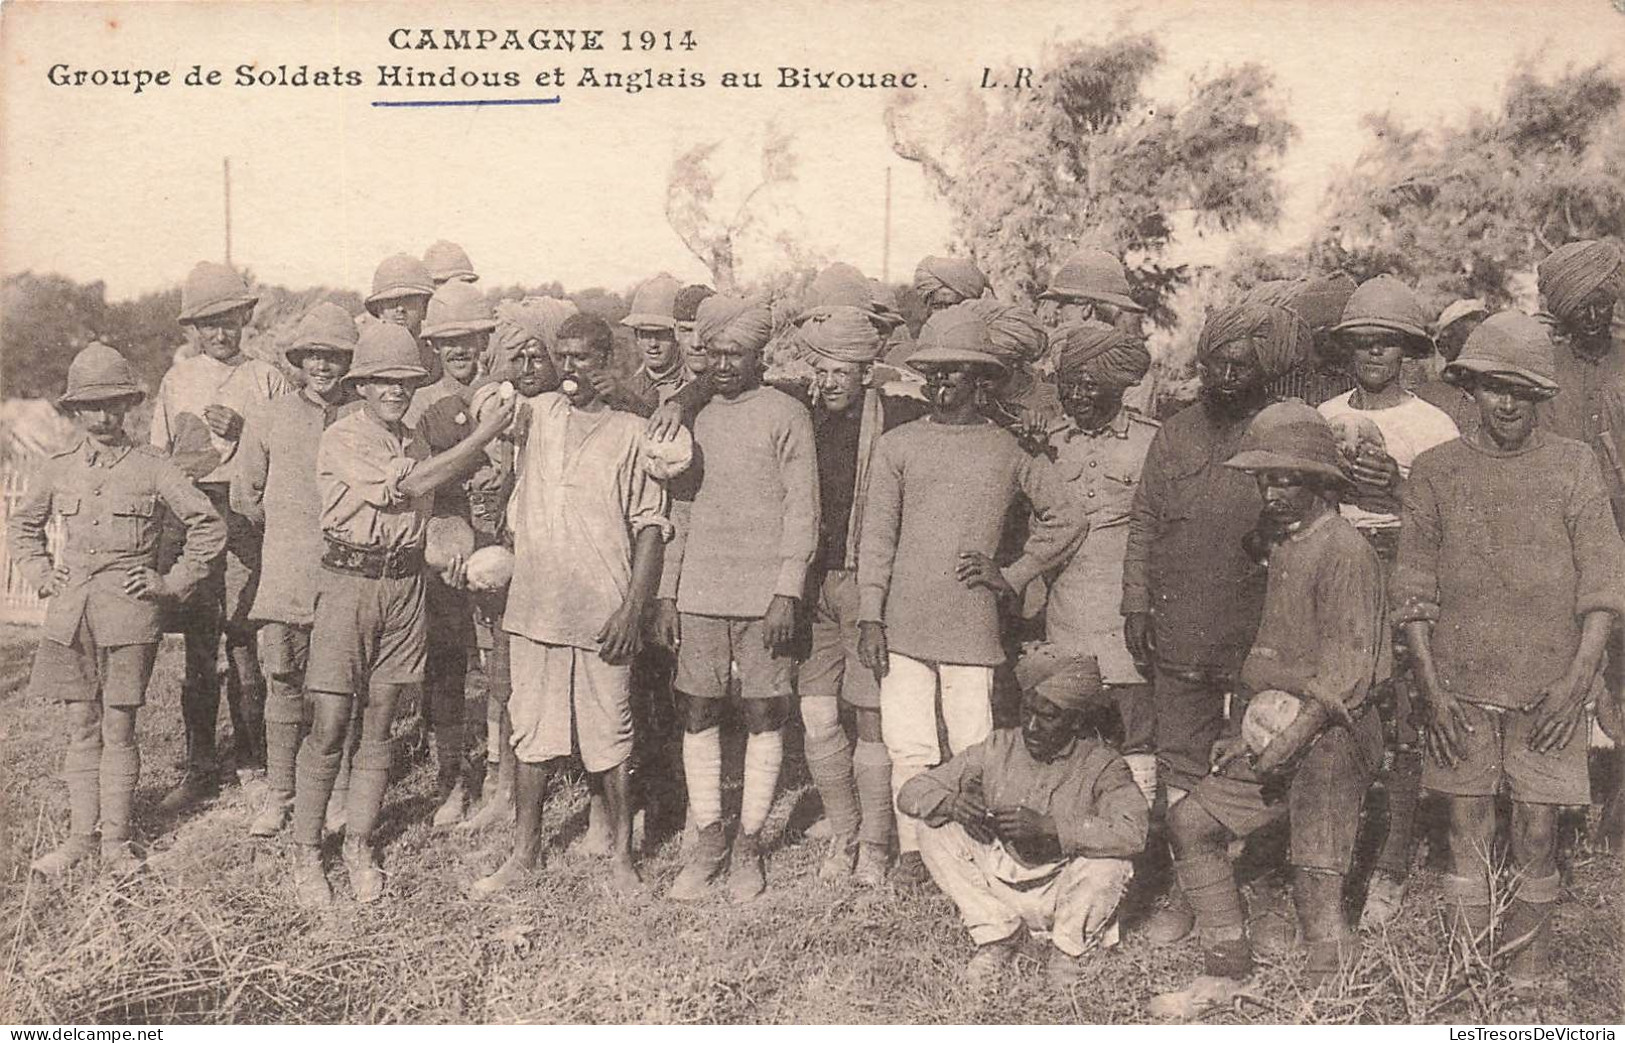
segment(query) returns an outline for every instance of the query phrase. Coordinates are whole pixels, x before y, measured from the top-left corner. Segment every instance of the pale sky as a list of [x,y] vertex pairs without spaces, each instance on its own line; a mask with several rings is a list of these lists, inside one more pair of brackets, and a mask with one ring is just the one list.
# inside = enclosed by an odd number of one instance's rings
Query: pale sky
[[[463,244],[485,280],[621,289],[662,268],[688,280],[706,274],[668,227],[663,211],[667,170],[674,156],[697,141],[721,139],[729,179],[754,176],[752,143],[770,118],[796,133],[798,182],[782,202],[798,219],[787,229],[812,252],[880,275],[885,168],[893,168],[892,279],[906,279],[920,255],[946,249],[950,217],[916,168],[891,154],[880,119],[884,91],[656,89],[638,93],[573,86],[579,68],[701,70],[713,84],[724,70],[761,70],[772,84],[775,66],[919,73],[927,102],[942,102],[980,78],[982,66],[1034,64],[1046,39],[1102,39],[1118,25],[1157,30],[1167,56],[1152,93],[1177,99],[1192,76],[1243,60],[1265,64],[1302,135],[1283,163],[1287,216],[1274,241],[1289,245],[1309,232],[1325,184],[1365,146],[1360,116],[1389,108],[1410,120],[1455,120],[1470,107],[1493,105],[1518,59],[1531,56],[1546,68],[1625,56],[1625,17],[1606,0],[1542,3],[1263,0],[1190,3],[824,1],[775,4],[713,1],[683,4],[225,3],[5,3],[0,78],[0,262],[6,274],[26,270],[105,280],[114,299],[176,284],[196,260],[223,258],[221,157],[230,156],[233,175],[233,260],[267,283],[366,289],[375,264],[390,252],[420,252],[442,236]],[[613,49],[591,53],[392,51],[386,38],[392,27],[603,28]],[[232,72],[240,62],[360,70],[360,88],[182,87],[178,80],[194,62]],[[522,72],[520,88],[384,90],[376,86],[379,64]],[[117,87],[52,87],[45,72],[58,61],[76,68],[168,68],[178,82],[135,95]],[[373,100],[557,95],[558,106],[375,109]],[[693,29],[697,49],[649,55],[619,51],[621,29]],[[570,86],[534,88],[535,72],[563,64]],[[1224,243],[1180,243],[1184,257],[1215,257]]]

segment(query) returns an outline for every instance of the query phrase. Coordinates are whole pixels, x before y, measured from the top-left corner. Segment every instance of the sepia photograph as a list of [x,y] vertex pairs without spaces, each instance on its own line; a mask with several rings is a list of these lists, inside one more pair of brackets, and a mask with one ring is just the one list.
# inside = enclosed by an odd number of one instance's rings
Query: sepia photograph
[[2,0],[0,20],[0,1023],[77,1040],[96,1026],[906,1025],[1425,1026],[1452,1039],[1612,1040],[1625,1012],[1625,0],[786,0],[447,0]]

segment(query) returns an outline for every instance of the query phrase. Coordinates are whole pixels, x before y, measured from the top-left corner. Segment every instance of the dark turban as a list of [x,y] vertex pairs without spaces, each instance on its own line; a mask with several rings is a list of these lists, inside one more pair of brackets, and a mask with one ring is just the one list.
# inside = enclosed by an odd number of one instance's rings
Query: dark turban
[[1243,303],[1258,303],[1274,305],[1292,310],[1314,331],[1329,329],[1341,321],[1345,306],[1357,287],[1353,278],[1345,273],[1339,272],[1331,275],[1268,281],[1256,285],[1243,296]]
[[875,361],[882,349],[882,337],[867,312],[859,308],[850,306],[835,306],[822,309],[804,320],[797,330],[802,347],[813,353],[838,361],[864,364]]
[[757,350],[764,348],[771,338],[773,331],[771,311],[767,305],[756,298],[718,295],[706,298],[698,307],[695,320],[695,334],[701,345],[708,345],[724,333],[732,334],[742,343]]
[[1094,320],[1064,323],[1050,337],[1057,346],[1056,373],[1060,381],[1086,374],[1103,384],[1119,388],[1126,388],[1138,383],[1149,370],[1151,355],[1142,340],[1130,336],[1109,324]]
[[919,263],[914,274],[914,288],[921,297],[927,298],[936,291],[945,288],[953,291],[963,300],[974,300],[980,298],[989,286],[986,277],[972,261],[961,258],[928,256]]
[[1570,317],[1583,300],[1600,287],[1618,279],[1625,256],[1617,244],[1604,240],[1588,240],[1566,244],[1557,249],[1538,265],[1538,285],[1551,313],[1560,319]]
[[1048,342],[1047,334],[1038,315],[1026,307],[1004,303],[992,298],[978,298],[964,302],[964,306],[969,308],[981,318],[987,329],[987,350],[1013,371],[1029,366],[1044,356]]
[[1276,305],[1245,302],[1209,313],[1197,343],[1197,361],[1206,361],[1217,349],[1246,339],[1252,342],[1256,360],[1266,381],[1279,377],[1309,357],[1313,337],[1308,326],[1295,312]]

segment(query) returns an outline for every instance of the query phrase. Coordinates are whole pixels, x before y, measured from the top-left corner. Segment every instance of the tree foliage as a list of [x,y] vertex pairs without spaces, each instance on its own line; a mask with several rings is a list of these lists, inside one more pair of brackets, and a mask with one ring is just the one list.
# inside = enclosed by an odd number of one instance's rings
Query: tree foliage
[[1160,326],[1173,321],[1167,299],[1191,277],[1185,266],[1166,264],[1163,255],[1183,226],[1202,232],[1274,224],[1280,212],[1276,164],[1297,132],[1274,97],[1272,77],[1251,62],[1191,81],[1186,99],[1176,105],[1155,104],[1145,95],[1145,83],[1162,60],[1162,50],[1151,35],[1124,35],[1101,43],[1067,42],[1047,48],[1035,75],[1036,89],[1019,91],[970,91],[945,108],[935,108],[916,93],[897,93],[884,114],[893,151],[919,164],[951,208],[956,244],[984,269],[1001,295],[1037,296],[1055,268],[1077,246],[1098,246],[1124,257],[1135,293]]
[[1436,304],[1458,296],[1478,296],[1499,307],[1516,297],[1516,277],[1529,272],[1553,248],[1571,240],[1625,235],[1625,74],[1599,64],[1543,77],[1527,66],[1510,78],[1498,110],[1475,109],[1459,125],[1409,128],[1387,113],[1366,118],[1374,140],[1351,168],[1334,181],[1312,253],[1317,265],[1344,268],[1360,279],[1384,271],[1416,284]]
[[721,162],[722,140],[697,143],[675,158],[668,173],[665,213],[669,224],[690,252],[705,265],[716,288],[727,293],[739,284],[742,249],[747,241],[764,237],[793,260],[797,252],[793,241],[785,233],[772,231],[769,218],[784,205],[782,188],[797,181],[794,136],[770,121],[764,129],[753,177],[731,177],[721,172],[732,167]]

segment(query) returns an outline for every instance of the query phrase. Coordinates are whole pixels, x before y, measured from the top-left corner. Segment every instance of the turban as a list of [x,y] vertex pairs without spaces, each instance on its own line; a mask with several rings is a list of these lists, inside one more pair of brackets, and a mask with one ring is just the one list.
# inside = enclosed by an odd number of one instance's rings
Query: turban
[[797,331],[802,346],[813,353],[838,361],[864,364],[873,362],[879,357],[882,347],[882,340],[879,332],[865,311],[852,306],[837,306],[821,310],[804,321]]
[[1559,318],[1569,317],[1584,299],[1600,287],[1613,281],[1619,276],[1625,255],[1615,243],[1603,240],[1589,240],[1566,244],[1556,250],[1538,265],[1538,285],[1551,313]]
[[1357,287],[1354,279],[1345,273],[1340,272],[1332,275],[1268,281],[1256,285],[1243,296],[1243,302],[1275,305],[1293,311],[1313,330],[1326,330],[1342,320],[1345,306]]
[[1048,644],[1037,644],[1025,650],[1015,666],[1016,679],[1023,692],[1033,692],[1065,710],[1083,710],[1097,701],[1102,689],[1101,675],[1094,656],[1067,654]]
[[570,301],[552,297],[527,297],[520,301],[499,301],[495,308],[495,326],[490,338],[486,362],[487,373],[494,378],[505,379],[512,377],[514,360],[520,347],[534,338],[550,350],[554,347],[557,332],[566,318],[577,313],[577,306]]
[[1209,313],[1197,343],[1197,361],[1205,361],[1218,349],[1238,341],[1251,340],[1256,359],[1266,381],[1280,376],[1309,357],[1312,335],[1308,326],[1295,312],[1270,304],[1245,302]]
[[1056,364],[1056,376],[1061,379],[1087,374],[1103,384],[1120,388],[1126,388],[1138,383],[1149,370],[1151,357],[1143,341],[1132,337],[1110,325],[1096,320],[1064,323],[1051,337],[1059,346]]
[[946,288],[959,295],[962,300],[974,300],[980,298],[989,286],[986,277],[972,261],[961,258],[928,256],[919,263],[914,273],[914,289],[921,296],[927,298],[940,289]]
[[577,313],[577,307],[573,302],[553,297],[528,297],[520,301],[501,301],[496,306],[496,325],[492,337],[493,344],[505,351],[512,352],[529,340],[536,339],[549,349],[553,347],[557,331],[566,318]]
[[1047,334],[1038,315],[1026,307],[1004,303],[992,298],[980,298],[964,302],[964,306],[980,316],[987,329],[987,351],[1014,371],[1034,363],[1045,354],[1048,341]]
[[773,331],[772,315],[768,305],[755,298],[727,295],[715,295],[704,300],[697,309],[695,321],[695,335],[702,345],[708,345],[725,333],[730,333],[743,343],[757,350],[764,348],[771,338]]

